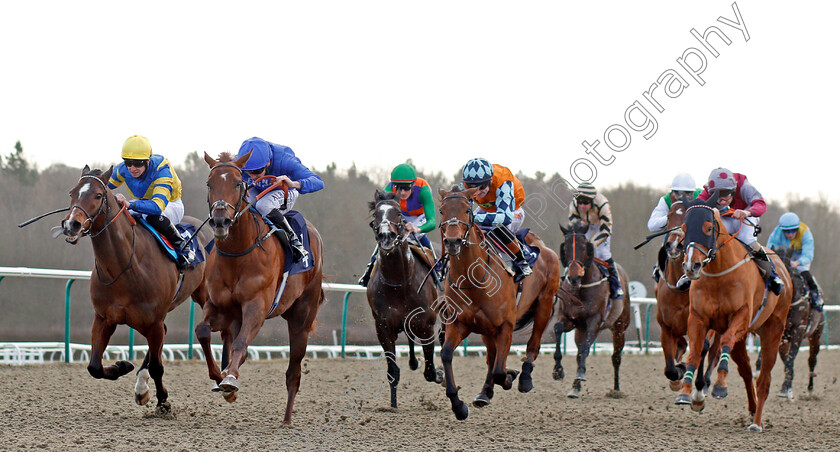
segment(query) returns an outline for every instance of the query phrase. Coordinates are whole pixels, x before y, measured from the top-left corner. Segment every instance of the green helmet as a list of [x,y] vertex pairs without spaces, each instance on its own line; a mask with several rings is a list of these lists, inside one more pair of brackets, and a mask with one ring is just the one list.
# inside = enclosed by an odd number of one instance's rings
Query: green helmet
[[397,184],[402,184],[411,183],[415,182],[417,178],[415,169],[410,165],[406,163],[398,165],[392,170],[390,178],[391,182]]

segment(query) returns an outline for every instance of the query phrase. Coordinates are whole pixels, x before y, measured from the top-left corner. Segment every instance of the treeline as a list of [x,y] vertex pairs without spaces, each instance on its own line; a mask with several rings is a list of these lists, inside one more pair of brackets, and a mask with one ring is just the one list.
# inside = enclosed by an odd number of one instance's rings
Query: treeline
[[[39,171],[25,159],[19,142],[14,152],[0,159],[0,266],[88,270],[93,268],[92,248],[86,238],[74,246],[49,237],[49,229],[58,224],[63,214],[53,215],[20,230],[16,224],[42,213],[69,205],[68,192],[78,181],[82,169],[57,164]],[[320,231],[325,245],[324,267],[327,281],[354,284],[363,270],[374,247],[367,206],[375,191],[386,183],[387,173],[373,175],[352,167],[342,171],[332,164],[325,168],[312,168],[325,180],[326,190],[300,197],[296,206]],[[63,339],[65,281],[28,278],[5,278],[0,285],[0,341],[54,341]],[[638,251],[632,250],[648,233],[646,223],[651,211],[673,175],[661,174],[661,188],[625,184],[603,191],[610,201],[614,218],[612,254],[622,264],[632,279],[644,283],[649,297],[653,295],[653,284],[650,277],[659,242],[655,240]],[[814,272],[826,293],[826,302],[834,305],[840,284],[835,277],[840,262],[829,257],[840,252],[840,214],[826,199],[797,199],[781,202],[768,201],[768,211],[762,218],[763,232],[759,238],[764,243],[781,214],[789,210],[795,211],[812,230],[817,243]],[[560,176],[538,173],[534,177],[518,174],[526,189],[526,225],[556,251],[562,238],[557,224],[566,223],[571,192]],[[186,214],[199,218],[207,217],[206,181],[209,170],[200,153],[192,152],[182,164],[172,162],[182,182]],[[89,299],[87,280],[72,284],[71,340],[89,344],[89,330],[93,313]],[[349,343],[376,343],[369,307],[363,295],[355,294],[350,297],[347,334]],[[328,293],[329,303],[322,308],[312,343],[333,343],[333,329],[340,335],[343,294]],[[169,315],[169,342],[186,342],[189,310],[182,307]],[[286,325],[276,320],[266,324],[255,344],[286,343]],[[437,189],[450,187],[457,181],[457,174],[429,173],[420,168],[417,172],[431,183],[437,200]],[[127,329],[118,329],[113,343],[125,343]],[[92,162],[90,167],[106,169],[110,164]],[[429,235],[433,242],[440,243],[439,232]]]

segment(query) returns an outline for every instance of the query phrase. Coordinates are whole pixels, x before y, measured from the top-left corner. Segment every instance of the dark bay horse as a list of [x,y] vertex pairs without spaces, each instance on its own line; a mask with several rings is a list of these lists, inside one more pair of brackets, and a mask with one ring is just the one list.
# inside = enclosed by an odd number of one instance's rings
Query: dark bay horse
[[[75,245],[82,236],[90,236],[95,258],[90,287],[91,299],[95,313],[92,329],[90,362],[87,369],[93,377],[115,380],[133,370],[134,366],[128,361],[119,361],[112,365],[102,366],[102,355],[117,326],[124,323],[146,337],[149,348],[137,376],[135,388],[135,402],[144,406],[150,399],[149,376],[154,380],[159,409],[164,412],[169,411],[168,394],[161,380],[164,372],[161,356],[166,330],[164,322],[167,314],[191,296],[197,304],[205,305],[208,295],[204,280],[205,262],[185,271],[179,286],[180,273],[174,261],[163,254],[151,233],[143,227],[138,226],[125,207],[121,206],[107,185],[114,167],[103,173],[85,166],[79,181],[70,192],[71,199],[69,212],[61,223],[61,229],[68,242]],[[209,241],[208,233],[197,236],[202,247]],[[183,220],[199,228],[199,222],[189,216]]]
[[[664,247],[660,252],[659,265],[662,270],[661,276],[653,291],[657,300],[657,319],[661,332],[661,341],[665,363],[664,373],[673,391],[679,391],[686,368],[682,359],[688,345],[686,338],[689,310],[689,293],[678,289],[676,284],[683,272],[682,263],[684,257],[683,232],[680,228],[668,234]],[[703,368],[703,361],[711,348],[712,353],[709,357],[709,363],[703,379],[704,384],[697,380],[701,390],[710,387],[712,373],[719,357],[720,349],[720,336],[711,331],[712,341],[706,338],[700,368]],[[672,203],[667,219],[666,230],[677,228],[683,224],[686,200],[677,200]]]
[[560,264],[556,254],[531,232],[525,237],[529,246],[541,250],[532,274],[522,281],[522,293],[517,300],[517,285],[495,254],[487,251],[488,244],[482,231],[474,221],[473,197],[478,188],[461,190],[456,187],[451,191],[439,190],[442,201],[440,209],[442,221],[440,225],[445,250],[450,260],[439,314],[445,324],[445,342],[441,351],[446,383],[446,392],[457,420],[465,420],[468,416],[470,408],[459,399],[452,366],[454,348],[472,332],[480,334],[487,350],[487,376],[482,390],[472,403],[479,408],[488,405],[494,393],[494,383],[510,390],[517,373],[506,369],[506,362],[510,349],[513,331],[533,321],[533,329],[527,346],[518,388],[520,392],[529,392],[533,387],[532,375],[533,362],[538,356],[541,338],[552,314],[553,297],[559,286]]
[[[703,341],[710,328],[721,335],[721,358],[718,367],[718,377],[711,394],[716,398],[725,398],[728,393],[726,382],[730,353],[745,384],[749,411],[754,417],[748,431],[763,432],[762,411],[769,391],[771,374],[784,330],[792,295],[791,280],[781,260],[776,254],[771,255],[778,274],[784,283],[784,288],[779,296],[767,291],[757,266],[750,263],[751,257],[744,246],[728,233],[716,208],[718,196],[716,192],[708,201],[696,200],[687,207],[683,228],[686,251],[683,267],[686,275],[693,280],[690,290],[690,312],[688,320],[689,352],[687,368],[676,404],[690,404],[696,412],[704,408],[704,395],[702,391],[692,391],[693,376],[699,364]],[[760,335],[765,370],[753,386],[752,371],[746,347],[746,338],[748,331]]]
[[[783,398],[794,399],[792,387],[794,375],[794,362],[799,350],[802,340],[807,336],[809,343],[809,367],[810,371],[808,389],[809,393],[813,391],[815,372],[817,361],[817,356],[820,350],[820,341],[825,323],[820,323],[809,336],[807,330],[812,308],[808,297],[807,286],[803,276],[794,268],[790,266],[791,257],[794,252],[794,248],[786,248],[780,255],[791,277],[793,295],[781,344],[779,348],[779,355],[785,367],[785,378],[778,396]],[[761,353],[756,362],[756,371],[761,372]]]
[[[301,373],[301,362],[305,354],[309,335],[314,328],[317,312],[325,299],[322,287],[322,241],[316,228],[307,222],[312,251],[310,257],[315,263],[310,270],[283,278],[285,251],[260,215],[249,208],[246,196],[248,188],[242,178],[242,168],[250,157],[250,153],[235,160],[225,152],[217,161],[205,153],[205,160],[211,169],[207,181],[210,210],[210,223],[215,235],[215,251],[209,254],[206,273],[211,300],[205,304],[203,321],[196,326],[195,331],[206,357],[210,377],[224,393],[227,402],[235,401],[238,389],[239,368],[246,359],[248,347],[259,331],[266,319],[281,316],[287,320],[290,342],[290,359],[286,375],[288,396],[283,424],[290,424],[294,400],[299,388]],[[224,345],[221,371],[214,359],[210,345],[212,331],[220,331]],[[281,289],[282,295],[275,305],[275,297]]]
[[435,370],[434,361],[435,324],[437,316],[431,305],[438,297],[439,292],[431,278],[425,278],[431,266],[413,254],[409,246],[409,234],[405,226],[405,221],[394,193],[383,193],[377,190],[373,201],[368,204],[374,217],[370,224],[378,245],[378,257],[367,288],[367,298],[375,321],[377,336],[387,358],[387,376],[391,391],[391,407],[397,408],[397,388],[400,377],[400,370],[396,363],[395,344],[398,334],[404,331],[409,343],[409,366],[413,371],[419,367],[414,352],[415,341],[419,342],[423,350],[425,361],[424,376],[427,381],[439,383],[443,382],[443,373]]
[[[586,360],[597,335],[601,330],[611,329],[614,349],[612,359],[614,370],[614,388],[607,396],[620,397],[619,370],[621,362],[621,355],[625,341],[625,332],[630,322],[630,306],[629,295],[625,295],[623,299],[614,301],[609,299],[609,283],[595,262],[595,253],[594,244],[585,237],[587,226],[581,222],[574,220],[567,229],[560,226],[565,238],[560,250],[560,257],[563,264],[567,269],[567,275],[563,279],[558,295],[558,320],[554,327],[556,341],[554,379],[559,380],[566,376],[561,363],[562,357],[561,337],[564,333],[574,329],[577,348],[577,373],[568,397],[573,398],[580,397],[581,385],[586,379]],[[622,267],[616,263],[621,284],[625,294],[629,294],[628,277]]]

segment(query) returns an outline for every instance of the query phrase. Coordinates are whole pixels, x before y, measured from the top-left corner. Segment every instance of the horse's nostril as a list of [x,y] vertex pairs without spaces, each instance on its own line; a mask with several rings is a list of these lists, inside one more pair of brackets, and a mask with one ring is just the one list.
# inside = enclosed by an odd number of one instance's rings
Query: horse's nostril
[[81,224],[79,221],[75,220],[73,220],[70,225],[70,229],[74,231],[79,229],[81,228]]

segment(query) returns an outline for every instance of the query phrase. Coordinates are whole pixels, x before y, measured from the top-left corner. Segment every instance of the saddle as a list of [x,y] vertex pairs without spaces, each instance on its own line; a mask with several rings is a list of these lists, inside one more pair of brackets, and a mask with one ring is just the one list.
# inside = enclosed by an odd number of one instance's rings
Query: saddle
[[[498,260],[504,267],[507,273],[512,276],[515,274],[514,265],[514,259],[504,245],[500,244],[493,240],[489,239],[485,241],[492,246],[487,247],[488,253],[498,258]],[[528,228],[518,230],[515,234],[519,245],[527,259],[530,267],[533,269],[539,257],[540,249],[536,247],[531,247],[525,242],[525,238],[531,229]]]
[[[195,228],[192,224],[183,222],[175,225],[184,240],[192,239],[188,241],[188,248],[183,251],[192,250],[195,254],[195,258],[188,268],[192,269],[199,263],[204,262],[205,258],[201,248],[198,243],[197,237],[193,236],[195,233]],[[142,215],[132,215],[136,221],[148,230],[156,240],[164,254],[173,261],[177,263],[181,253],[178,252],[170,242],[148,223]]]
[[419,259],[426,265],[430,268],[435,265],[435,261],[432,250],[428,248],[421,246],[416,245],[409,243],[409,247],[413,254],[415,256]]

